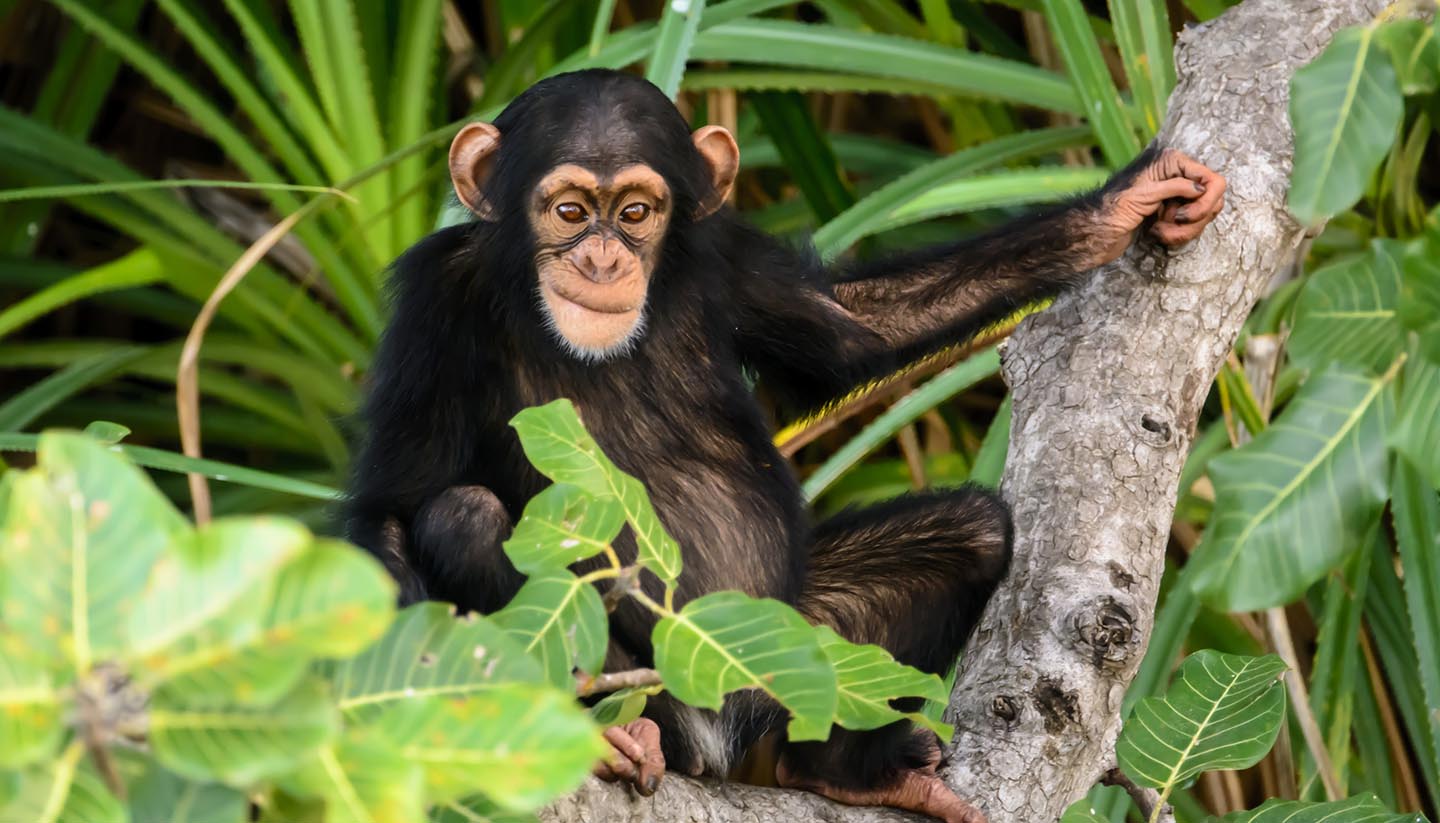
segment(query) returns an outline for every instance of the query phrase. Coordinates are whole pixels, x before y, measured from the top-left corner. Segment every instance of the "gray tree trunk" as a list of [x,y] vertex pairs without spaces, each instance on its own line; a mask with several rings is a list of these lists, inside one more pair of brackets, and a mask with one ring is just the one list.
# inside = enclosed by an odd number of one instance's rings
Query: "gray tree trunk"
[[[1319,53],[1339,28],[1370,20],[1386,0],[1249,0],[1214,21],[1182,32],[1175,53],[1179,80],[1159,140],[1221,172],[1229,182],[1226,209],[1200,239],[1174,255],[1144,242],[1048,310],[1023,322],[1003,349],[1003,372],[1013,391],[1013,426],[1002,489],[1017,522],[1015,562],[967,650],[947,715],[958,727],[947,781],[997,823],[1054,821],[1113,764],[1121,702],[1148,645],[1179,477],[1206,393],[1260,292],[1280,267],[1288,263],[1305,233],[1285,212],[1293,142],[1287,115],[1289,77]],[[593,780],[543,813],[544,821],[744,823],[811,820],[859,823],[917,819],[886,810],[845,808],[805,793],[687,780],[671,775],[653,800]]]

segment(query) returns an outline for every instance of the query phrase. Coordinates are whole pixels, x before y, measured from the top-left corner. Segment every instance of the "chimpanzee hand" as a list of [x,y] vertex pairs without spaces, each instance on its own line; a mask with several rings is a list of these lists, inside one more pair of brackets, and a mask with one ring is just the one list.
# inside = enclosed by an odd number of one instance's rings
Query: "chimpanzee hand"
[[632,784],[641,795],[648,796],[653,795],[664,776],[666,764],[660,745],[660,729],[655,722],[647,718],[640,718],[628,724],[606,728],[604,735],[613,748],[608,757],[596,764],[592,772],[598,777],[609,782],[623,781]]
[[1124,188],[1104,194],[1092,240],[1098,265],[1114,260],[1124,252],[1134,240],[1135,232],[1154,216],[1148,232],[1166,246],[1180,246],[1196,238],[1223,208],[1226,183],[1223,177],[1180,152],[1167,149],[1132,177]]

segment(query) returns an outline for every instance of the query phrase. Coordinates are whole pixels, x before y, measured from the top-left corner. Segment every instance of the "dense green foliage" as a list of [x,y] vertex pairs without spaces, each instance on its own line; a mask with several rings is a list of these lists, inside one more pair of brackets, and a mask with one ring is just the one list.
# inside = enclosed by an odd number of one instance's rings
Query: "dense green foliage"
[[[614,562],[580,578],[567,565],[606,553],[625,524],[640,536],[642,566],[671,584],[685,571],[639,484],[607,461],[562,404],[528,412],[516,422],[532,461],[559,483],[530,503],[505,551],[531,579],[514,603],[491,618],[456,620],[441,606],[391,610],[389,586],[371,561],[320,534],[349,457],[347,424],[382,325],[384,265],[432,226],[465,216],[448,204],[442,146],[466,118],[490,116],[538,76],[585,66],[641,67],[699,122],[723,122],[737,133],[746,170],[737,207],[769,231],[810,236],[822,257],[862,256],[983,228],[1017,209],[1094,185],[1155,135],[1175,80],[1170,57],[1179,6],[1159,0],[930,0],[645,2],[497,0],[472,20],[446,2],[135,0],[0,1],[0,30],[20,32],[38,13],[58,26],[56,56],[25,93],[0,94],[0,386],[0,448],[16,463],[0,490],[0,820],[149,820],[182,805],[215,822],[241,819],[251,792],[271,820],[406,820],[513,819],[579,782],[600,746],[596,725],[631,718],[658,688],[709,707],[734,688],[764,688],[792,710],[792,734],[820,738],[832,723],[868,729],[898,716],[888,699],[905,693],[943,701],[941,684],[805,623],[786,606],[720,593],[676,609],[655,600],[658,684],[619,692],[586,714],[575,705],[573,667],[593,674],[605,647],[604,605],[589,580],[633,574]],[[1203,415],[1181,486],[1168,571],[1150,651],[1128,697],[1118,758],[1133,780],[1164,792],[1180,820],[1410,820],[1440,803],[1440,255],[1435,142],[1440,56],[1433,23],[1399,19],[1395,9],[1342,35],[1291,84],[1296,153],[1290,208],[1306,224],[1329,223],[1255,311]],[[1011,420],[991,348],[878,387],[781,436],[820,512],[930,486],[999,480]],[[208,461],[179,456],[175,399],[182,340],[226,271],[241,277],[203,339],[198,362],[198,434]],[[140,87],[146,139],[182,123],[193,163],[175,173],[115,135],[117,99]],[[763,647],[734,653],[749,618],[780,628],[794,679],[775,678]],[[196,529],[180,512],[187,469],[215,478],[215,510],[224,517]],[[1121,790],[1105,787],[1073,807],[1066,820],[1119,820],[1136,813]],[[232,267],[268,226],[298,214],[292,236],[252,268]],[[115,419],[133,431],[96,423],[89,438],[38,430]],[[1187,19],[1219,14],[1227,0],[1186,0]],[[74,237],[103,238],[101,253],[81,253]],[[131,464],[155,468],[161,495]],[[525,718],[502,732],[487,718]],[[226,180],[182,184],[161,174]]]

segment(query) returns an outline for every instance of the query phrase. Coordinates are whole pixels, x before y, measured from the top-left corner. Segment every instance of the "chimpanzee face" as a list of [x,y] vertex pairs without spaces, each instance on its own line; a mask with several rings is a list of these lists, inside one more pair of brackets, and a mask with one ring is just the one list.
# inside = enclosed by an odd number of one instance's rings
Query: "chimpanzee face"
[[[667,233],[679,223],[705,218],[725,203],[738,169],[738,150],[728,130],[711,125],[690,133],[671,102],[639,78],[604,77],[600,100],[566,101],[539,98],[534,102],[516,100],[522,109],[511,119],[520,135],[510,135],[502,150],[500,129],[488,123],[472,123],[458,133],[450,149],[451,178],[458,196],[484,221],[522,213],[532,236],[535,291],[545,323],[565,351],[579,359],[597,362],[625,355],[644,333],[647,299]],[[507,170],[497,185],[486,184],[496,163]]]

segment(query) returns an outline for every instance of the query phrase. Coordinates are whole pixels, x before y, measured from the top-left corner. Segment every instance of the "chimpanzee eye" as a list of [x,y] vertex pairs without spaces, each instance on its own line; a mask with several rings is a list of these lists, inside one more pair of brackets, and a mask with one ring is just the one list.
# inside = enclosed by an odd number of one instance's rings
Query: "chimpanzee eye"
[[623,221],[630,223],[638,223],[644,220],[650,214],[650,207],[646,204],[637,202],[627,206],[621,211],[620,216]]
[[557,215],[564,221],[568,223],[579,223],[585,221],[588,215],[583,207],[578,204],[571,202],[559,204],[556,210]]

